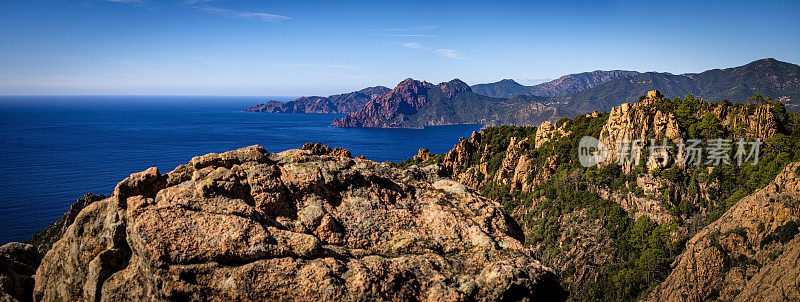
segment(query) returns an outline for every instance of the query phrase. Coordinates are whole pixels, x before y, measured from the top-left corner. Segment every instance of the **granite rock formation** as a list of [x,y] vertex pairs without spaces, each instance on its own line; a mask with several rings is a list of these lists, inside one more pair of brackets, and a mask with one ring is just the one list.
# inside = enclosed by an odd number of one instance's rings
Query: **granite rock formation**
[[400,169],[363,159],[351,159],[348,151],[307,143],[303,148],[270,154],[259,146],[197,157],[166,175],[153,168],[135,174],[119,183],[110,197],[87,205],[76,217],[63,236],[44,257],[36,272],[33,299],[39,301],[89,300],[377,300],[513,300],[564,299],[557,278],[551,270],[541,265],[524,245],[521,229],[498,204],[482,197],[457,182],[439,176],[440,170],[434,167]]

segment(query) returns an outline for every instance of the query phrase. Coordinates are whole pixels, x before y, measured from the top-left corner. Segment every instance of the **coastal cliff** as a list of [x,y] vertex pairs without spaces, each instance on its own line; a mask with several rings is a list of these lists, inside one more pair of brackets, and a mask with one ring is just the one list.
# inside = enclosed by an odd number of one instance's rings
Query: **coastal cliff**
[[307,97],[302,97],[292,101],[286,102],[272,101],[247,108],[243,111],[252,112],[277,113],[348,113],[357,111],[361,108],[369,101],[389,91],[391,89],[381,86],[373,86],[357,91],[344,94],[333,95],[326,97],[311,96]]
[[495,125],[505,124],[514,125],[531,125],[556,117],[556,109],[529,98],[521,98],[505,99],[488,97],[474,93],[466,83],[458,79],[436,85],[428,82],[415,80],[410,78],[401,82],[392,90],[369,102],[361,109],[333,122],[332,126],[338,127],[418,128],[439,125],[472,124]]

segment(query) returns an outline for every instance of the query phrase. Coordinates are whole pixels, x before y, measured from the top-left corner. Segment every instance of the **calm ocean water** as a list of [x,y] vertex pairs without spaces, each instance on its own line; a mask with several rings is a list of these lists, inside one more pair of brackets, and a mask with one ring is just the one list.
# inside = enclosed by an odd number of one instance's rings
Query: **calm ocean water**
[[[423,146],[437,153],[449,150],[462,137],[467,137],[481,126],[474,125],[432,127],[424,129],[349,129],[329,127],[330,122],[341,114],[272,114],[240,112],[247,106],[263,102],[263,97],[225,97],[41,96],[0,97],[0,226],[0,244],[24,240],[62,215],[76,199],[89,192],[109,195],[117,182],[134,173],[155,165],[164,173],[196,156],[212,152],[221,152],[255,144],[263,145],[270,153],[300,147],[303,143],[312,141],[350,149],[354,155],[364,155],[375,161],[400,161],[412,156]],[[285,101],[292,98],[271,98]]]

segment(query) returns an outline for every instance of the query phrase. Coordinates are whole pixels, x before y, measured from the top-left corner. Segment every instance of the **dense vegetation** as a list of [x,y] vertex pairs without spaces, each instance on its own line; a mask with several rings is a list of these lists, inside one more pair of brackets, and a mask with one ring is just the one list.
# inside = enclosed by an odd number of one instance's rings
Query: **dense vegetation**
[[[744,164],[740,166],[734,161],[716,167],[709,172],[709,164],[693,165],[682,168],[676,165],[664,170],[652,171],[653,175],[666,181],[677,192],[669,195],[666,190],[659,196],[648,196],[661,200],[675,218],[673,223],[658,225],[645,216],[635,219],[616,203],[600,198],[592,189],[598,187],[642,195],[641,189],[636,186],[636,176],[646,173],[641,160],[639,167],[629,174],[623,173],[619,165],[585,168],[578,164],[576,149],[579,139],[585,135],[598,137],[608,115],[603,114],[596,118],[580,116],[572,120],[562,119],[558,124],[566,123],[569,135],[527,152],[540,165],[544,159],[555,156],[558,163],[557,172],[549,180],[537,186],[532,193],[507,193],[508,189],[493,183],[485,183],[482,190],[486,196],[501,200],[510,212],[521,206],[534,206],[521,221],[532,231],[526,241],[544,246],[540,253],[543,259],[549,259],[548,255],[558,255],[571,230],[562,230],[560,220],[563,215],[583,210],[583,219],[599,222],[614,251],[612,264],[601,268],[597,282],[581,289],[580,296],[571,296],[576,300],[635,300],[669,274],[669,265],[682,250],[686,237],[674,237],[674,231],[681,225],[698,224],[689,229],[695,231],[717,219],[738,200],[771,182],[786,164],[800,159],[800,116],[786,109],[781,102],[757,95],[744,104],[735,104],[728,102],[708,103],[688,95],[684,97],[653,103],[657,110],[674,113],[684,138],[721,138],[735,141],[750,134],[740,125],[725,127],[711,112],[696,118],[695,114],[716,106],[725,106],[733,112],[745,110],[752,115],[758,105],[773,105],[780,131],[761,145],[761,156],[757,165]],[[494,146],[507,144],[508,137],[519,135],[519,130],[499,128],[486,130],[483,140]],[[772,238],[790,238],[796,231],[796,225],[791,224],[779,230]],[[700,186],[709,183],[708,199],[700,197]],[[677,148],[672,148],[672,156],[676,156]],[[498,155],[505,150],[491,150]]]
[[[576,151],[579,140],[584,136],[598,137],[609,115],[603,114],[595,118],[579,116],[573,120],[561,119],[556,126],[565,126],[572,132],[563,138],[549,142],[539,148],[527,150],[528,154],[538,164],[548,157],[556,156],[558,165],[557,174],[539,186],[531,193],[510,194],[506,188],[490,181],[483,186],[482,193],[488,197],[498,199],[512,212],[519,206],[536,205],[521,221],[531,231],[526,240],[529,244],[537,243],[545,248],[538,250],[541,259],[548,259],[562,254],[562,234],[572,231],[561,229],[561,217],[576,211],[585,211],[584,220],[599,221],[605,231],[605,235],[614,249],[612,264],[602,268],[598,281],[581,290],[582,297],[577,297],[573,294],[572,298],[579,300],[632,300],[654,283],[665,278],[669,271],[669,264],[680,251],[681,242],[672,242],[670,234],[675,225],[658,225],[645,216],[635,220],[621,207],[612,201],[600,198],[597,193],[592,192],[591,187],[602,185],[621,189],[636,177],[624,174],[617,164],[600,167],[584,168],[579,164]],[[511,127],[487,128],[481,142],[490,146],[507,146],[509,138],[517,135],[535,133],[535,129],[515,129]],[[492,150],[491,154],[502,154],[504,150]]]
[[[749,98],[746,104],[733,104],[727,101],[712,103],[708,103],[688,95],[682,99],[676,98],[653,104],[660,111],[673,113],[678,121],[681,131],[687,139],[707,139],[718,138],[731,140],[734,144],[728,154],[733,159],[736,148],[735,142],[741,139],[754,139],[743,125],[733,125],[733,127],[723,127],[715,115],[708,113],[697,119],[693,114],[713,106],[723,106],[734,114],[741,112],[747,115],[753,115],[759,105],[773,105],[774,114],[778,127],[778,133],[767,139],[761,147],[758,165],[746,164],[739,166],[735,160],[728,164],[724,163],[716,167],[709,173],[707,165],[690,166],[683,171],[676,166],[663,171],[654,171],[655,176],[660,176],[674,184],[681,192],[680,196],[698,196],[698,189],[701,183],[709,182],[713,184],[709,192],[709,200],[676,200],[674,205],[670,203],[672,215],[690,216],[697,213],[702,207],[708,209],[708,215],[705,224],[711,223],[718,218],[731,206],[741,198],[766,185],[789,163],[800,159],[800,115],[787,110],[782,102],[760,95]],[[699,207],[692,204],[698,203]]]
[[[526,231],[526,243],[534,246],[539,258],[567,274],[576,269],[562,258],[575,247],[577,228],[595,225],[601,228],[595,243],[606,246],[611,260],[598,268],[597,282],[582,283],[578,289],[564,284],[569,289],[573,300],[633,300],[640,298],[669,274],[670,264],[682,252],[685,241],[700,229],[717,219],[739,200],[772,181],[787,164],[800,159],[800,114],[787,110],[782,102],[758,95],[748,99],[746,103],[717,102],[711,103],[687,95],[683,98],[662,99],[649,105],[652,112],[672,113],[678,123],[682,138],[688,139],[722,139],[731,140],[733,146],[728,152],[731,162],[714,166],[702,160],[699,165],[673,166],[648,171],[644,164],[649,153],[645,149],[638,166],[628,173],[615,164],[586,168],[579,164],[576,145],[583,136],[599,137],[610,114],[604,112],[595,117],[580,115],[573,119],[562,118],[556,125],[568,134],[536,148],[529,146],[522,151],[534,166],[541,167],[554,160],[556,168],[551,177],[528,192],[513,191],[507,186],[493,180],[505,157],[511,140],[533,142],[537,131],[537,127],[493,127],[482,130],[479,149],[482,154],[471,158],[471,167],[486,164],[487,175],[479,188],[484,196],[498,200],[512,213],[523,213],[517,218]],[[723,124],[712,111],[726,111],[732,116],[743,115],[749,118],[764,104],[777,123],[777,133],[767,138],[760,147],[760,155],[758,165],[745,164],[738,165],[733,154],[738,139],[755,140],[755,134],[744,124]],[[609,192],[630,193],[660,202],[673,218],[670,223],[657,224],[645,215],[638,217],[622,208],[618,203],[600,197],[598,189]],[[637,179],[648,174],[663,183],[663,190],[657,194],[645,194],[637,184]],[[794,222],[778,229],[766,241],[783,241],[799,232]],[[442,162],[442,155],[435,155],[425,163],[409,160],[403,164],[426,164]],[[750,259],[727,259],[728,266],[746,265]],[[678,148],[671,143],[670,156],[676,156]],[[464,173],[469,167],[462,167],[456,174]],[[647,133],[652,139],[661,134]]]

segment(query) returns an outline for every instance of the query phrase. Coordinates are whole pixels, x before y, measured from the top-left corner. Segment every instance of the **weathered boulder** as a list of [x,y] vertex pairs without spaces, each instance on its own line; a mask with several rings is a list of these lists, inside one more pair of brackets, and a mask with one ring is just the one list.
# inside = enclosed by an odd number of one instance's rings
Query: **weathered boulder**
[[257,146],[199,157],[165,175],[152,168],[121,181],[112,197],[91,204],[78,214],[62,239],[45,255],[35,277],[34,299],[40,301],[89,300],[406,300],[508,300],[561,299],[565,298],[554,273],[534,259],[530,250],[523,245],[521,229],[504,211],[501,205],[481,197],[458,182],[440,178],[436,166],[403,170],[364,159],[353,159],[327,147],[310,145],[304,148],[272,154]]
[[31,301],[34,284],[33,277],[40,263],[43,256],[51,247],[54,243],[61,239],[82,209],[95,202],[106,198],[105,196],[88,193],[76,201],[65,214],[53,223],[22,243],[12,242],[0,247],[0,301]]

